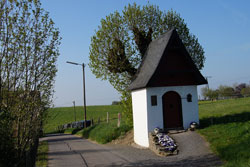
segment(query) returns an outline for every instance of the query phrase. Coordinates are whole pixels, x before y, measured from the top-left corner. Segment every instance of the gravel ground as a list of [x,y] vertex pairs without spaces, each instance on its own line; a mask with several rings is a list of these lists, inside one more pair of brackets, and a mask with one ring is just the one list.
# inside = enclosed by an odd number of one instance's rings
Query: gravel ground
[[117,145],[109,145],[110,148],[114,148],[112,150],[127,158],[132,163],[128,165],[131,166],[161,166],[178,167],[176,166],[185,167],[213,167],[222,165],[222,161],[215,155],[209,150],[209,145],[198,133],[190,131],[174,134],[170,135],[177,143],[180,154],[166,157],[162,157],[158,156],[148,149],[141,149],[135,148],[131,146]]
[[220,166],[222,163],[218,157],[211,153],[209,149],[208,145],[200,135],[195,132],[186,132],[182,133],[171,135],[176,141],[178,145],[180,151],[178,155],[163,157],[158,156],[148,149],[140,149],[130,146],[115,144],[100,145],[78,137],[71,135],[67,135],[63,134],[47,136],[41,140],[47,140],[49,144],[49,163],[48,161],[49,167],[59,167],[68,166],[72,167],[85,166],[144,166],[151,166],[184,167],[188,167],[192,166],[199,167],[209,167]]

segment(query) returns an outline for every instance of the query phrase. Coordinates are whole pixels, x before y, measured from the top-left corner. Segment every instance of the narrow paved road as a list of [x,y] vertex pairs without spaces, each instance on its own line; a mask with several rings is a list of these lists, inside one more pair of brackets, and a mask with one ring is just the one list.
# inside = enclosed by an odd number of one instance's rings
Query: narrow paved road
[[206,144],[202,138],[196,133],[189,132],[178,134],[172,135],[179,144],[180,152],[178,155],[166,157],[160,157],[156,155],[148,149],[138,149],[130,146],[118,145],[110,145],[112,144],[104,145],[96,144],[89,141],[72,135],[62,134],[58,134],[47,136],[41,140],[47,140],[49,144],[49,161],[48,163],[49,167],[87,167],[98,166],[102,167],[107,166],[160,166],[175,167],[179,166],[184,167],[188,167],[192,166],[199,167],[217,166],[221,164],[221,162],[218,157],[217,157],[210,152]]

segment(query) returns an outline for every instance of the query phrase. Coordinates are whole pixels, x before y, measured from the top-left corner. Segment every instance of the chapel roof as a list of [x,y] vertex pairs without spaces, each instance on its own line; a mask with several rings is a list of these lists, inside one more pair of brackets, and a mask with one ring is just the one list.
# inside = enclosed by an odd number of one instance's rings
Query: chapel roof
[[195,85],[207,84],[207,81],[202,75],[196,66],[181,40],[176,30],[172,29],[167,32],[151,42],[148,47],[141,64],[136,73],[133,80],[127,90],[134,90],[143,88],[148,87],[176,86]]

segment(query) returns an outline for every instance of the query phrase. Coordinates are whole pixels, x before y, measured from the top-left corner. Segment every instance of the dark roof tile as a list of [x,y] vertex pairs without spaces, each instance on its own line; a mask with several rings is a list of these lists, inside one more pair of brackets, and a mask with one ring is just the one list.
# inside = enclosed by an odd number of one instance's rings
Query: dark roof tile
[[[128,90],[134,90],[143,88],[147,87],[150,80],[156,71],[157,68],[164,54],[164,52],[168,45],[171,37],[175,34],[174,37],[178,37],[179,38],[177,33],[175,29],[172,29],[167,32],[151,42],[148,47],[144,57],[141,64],[136,73],[133,80],[128,88]],[[206,81],[194,64],[192,60],[190,56],[188,55],[190,58],[192,64],[192,67],[196,69],[194,69],[196,78],[197,78],[201,81],[198,82],[197,83],[196,81],[197,85],[206,83]]]

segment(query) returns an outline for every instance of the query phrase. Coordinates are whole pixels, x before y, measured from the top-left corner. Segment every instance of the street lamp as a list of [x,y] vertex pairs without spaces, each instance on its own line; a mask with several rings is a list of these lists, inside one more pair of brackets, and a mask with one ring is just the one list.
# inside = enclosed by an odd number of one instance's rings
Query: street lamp
[[85,88],[85,72],[84,67],[85,69],[85,64],[83,63],[81,64],[73,62],[68,61],[65,63],[73,64],[74,65],[78,65],[82,66],[83,76],[83,94],[84,98],[83,96],[84,108],[84,128],[86,128],[87,127],[86,122],[86,96],[85,91],[86,93]]
[[73,101],[74,111],[75,123],[76,121],[76,116],[75,105],[75,101]]
[[[212,78],[212,76],[206,76],[205,78],[207,81],[208,82],[208,77],[209,78]],[[207,82],[207,86],[209,90],[209,82],[208,84]]]

